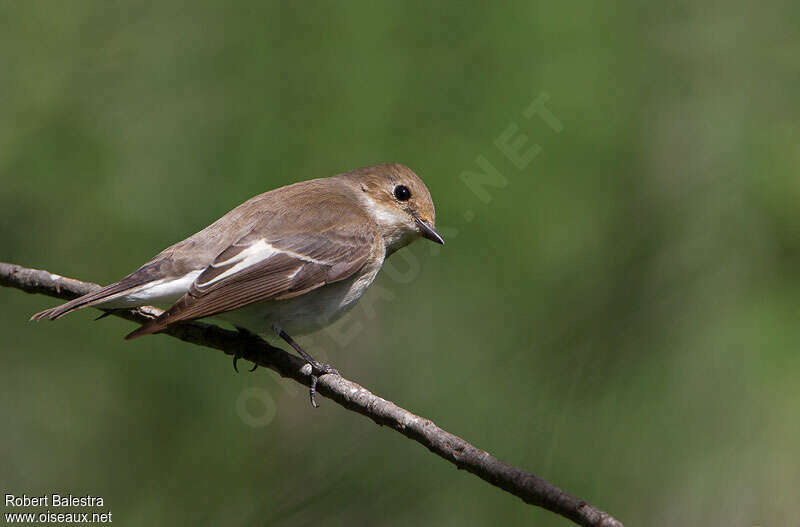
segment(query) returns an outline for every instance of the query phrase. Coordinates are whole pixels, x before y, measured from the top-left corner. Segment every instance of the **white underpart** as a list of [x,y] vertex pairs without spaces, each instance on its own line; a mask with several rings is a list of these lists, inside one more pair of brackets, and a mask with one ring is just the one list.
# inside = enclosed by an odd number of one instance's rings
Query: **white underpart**
[[254,332],[264,335],[274,335],[283,330],[292,336],[303,335],[316,331],[334,322],[351,309],[376,277],[384,258],[380,255],[346,279],[331,283],[290,299],[256,302],[235,310],[218,314],[216,317],[237,326],[245,327]]
[[203,270],[194,270],[181,277],[166,279],[161,279],[150,282],[137,287],[121,295],[115,296],[104,302],[98,305],[112,307],[129,307],[150,304],[172,303],[186,293],[189,289],[191,285]]

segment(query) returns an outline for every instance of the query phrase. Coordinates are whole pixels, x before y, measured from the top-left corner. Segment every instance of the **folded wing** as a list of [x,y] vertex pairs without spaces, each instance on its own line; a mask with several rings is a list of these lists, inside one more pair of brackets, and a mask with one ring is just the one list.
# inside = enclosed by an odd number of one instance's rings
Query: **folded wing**
[[351,222],[332,219],[327,225],[312,225],[314,229],[281,228],[273,223],[259,226],[219,254],[213,263],[200,274],[190,288],[189,292],[158,318],[129,334],[126,340],[156,332],[175,322],[197,319],[236,309],[255,302],[288,299],[333,282],[347,278],[363,267],[374,247],[376,233],[372,224],[355,217]]

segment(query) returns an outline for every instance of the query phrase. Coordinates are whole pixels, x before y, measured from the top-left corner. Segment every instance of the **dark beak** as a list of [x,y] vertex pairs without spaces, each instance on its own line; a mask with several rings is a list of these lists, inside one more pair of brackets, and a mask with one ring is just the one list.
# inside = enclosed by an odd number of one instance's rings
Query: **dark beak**
[[426,238],[439,244],[444,245],[444,240],[438,232],[427,222],[422,220],[418,217],[414,216],[415,221],[417,225],[422,236]]

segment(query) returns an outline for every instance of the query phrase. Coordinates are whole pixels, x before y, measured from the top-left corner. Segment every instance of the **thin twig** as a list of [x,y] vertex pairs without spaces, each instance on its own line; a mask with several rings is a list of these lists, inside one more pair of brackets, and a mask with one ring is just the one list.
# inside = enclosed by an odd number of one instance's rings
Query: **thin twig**
[[[335,375],[324,375],[319,379],[318,392],[346,408],[366,416],[378,424],[389,426],[411,439],[427,447],[430,451],[463,469],[533,505],[552,511],[582,526],[603,527],[622,527],[622,523],[588,503],[556,487],[547,481],[519,468],[510,465],[475,447],[466,441],[436,426],[432,421],[418,416],[372,393],[354,382]],[[164,333],[184,341],[222,351],[230,355],[237,353],[244,359],[251,361],[305,385],[309,385],[310,379],[304,368],[304,361],[276,347],[209,324],[191,322],[168,326]],[[66,299],[72,299],[97,289],[99,285],[59,276],[48,272],[0,262],[0,285],[19,289],[29,293],[36,293]],[[161,311],[150,306],[131,310],[113,311],[114,315],[142,324],[158,315]]]

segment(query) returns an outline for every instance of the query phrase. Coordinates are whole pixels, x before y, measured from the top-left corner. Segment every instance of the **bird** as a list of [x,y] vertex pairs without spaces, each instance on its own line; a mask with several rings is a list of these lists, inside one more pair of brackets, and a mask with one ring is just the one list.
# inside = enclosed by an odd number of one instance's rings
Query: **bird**
[[320,363],[299,346],[292,336],[310,334],[332,323],[350,310],[373,282],[387,257],[421,237],[442,245],[445,241],[435,228],[435,208],[427,186],[409,167],[394,162],[360,168],[328,177],[302,181],[262,193],[242,203],[204,229],[168,247],[129,275],[96,291],[31,316],[31,320],[55,320],[71,312],[91,306],[110,312],[152,304],[170,306],[160,315],[125,336],[126,341],[161,331],[172,324],[209,317],[230,323],[246,336],[272,335],[282,338],[311,365],[311,405],[317,406],[313,394],[319,376],[339,372],[329,365]]

